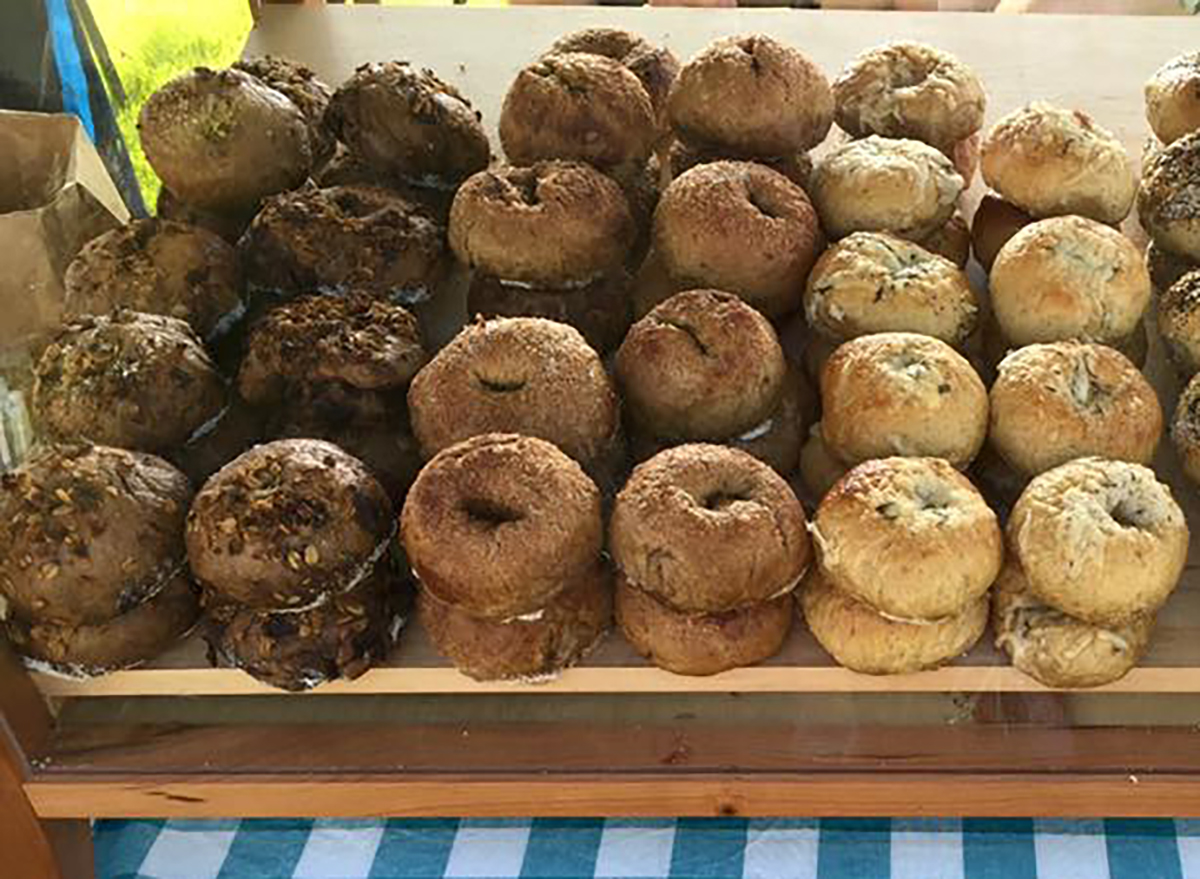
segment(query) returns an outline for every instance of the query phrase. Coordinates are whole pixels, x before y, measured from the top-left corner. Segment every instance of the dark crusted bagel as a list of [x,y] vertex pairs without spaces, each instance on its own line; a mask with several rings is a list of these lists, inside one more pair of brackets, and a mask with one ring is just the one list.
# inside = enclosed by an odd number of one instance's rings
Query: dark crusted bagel
[[418,69],[403,61],[361,65],[336,91],[329,104],[328,122],[341,141],[375,168],[420,183],[451,186],[489,165],[490,147],[478,113],[463,95],[428,69]]
[[74,676],[89,676],[139,665],[156,657],[194,627],[200,615],[199,598],[186,572],[179,570],[159,592],[140,604],[110,620],[91,624],[66,625],[29,620],[14,616],[6,620],[0,614],[0,631],[6,634],[15,651],[28,659],[45,664],[56,671]]
[[578,464],[545,440],[509,433],[492,433],[470,438],[439,452],[422,470],[408,495],[399,527],[411,565],[422,585],[439,599],[475,616],[503,620],[538,611],[595,564],[604,540],[600,511],[600,493]]
[[785,595],[740,609],[708,614],[688,614],[675,610],[652,595],[630,585],[624,577],[619,577],[616,595],[616,616],[621,630],[637,651],[659,667],[678,674],[703,676],[757,663],[775,654],[785,642],[794,618],[791,595]]
[[691,613],[715,613],[749,606],[778,596],[794,588],[807,567],[811,553],[803,509],[786,482],[769,467],[744,452],[722,446],[691,444],[668,449],[636,468],[615,502],[610,528],[610,550],[620,570],[632,585],[651,593],[678,610]]
[[577,581],[569,584],[542,609],[532,614],[503,621],[490,620],[472,616],[451,604],[441,601],[427,590],[421,593],[418,605],[422,624],[438,651],[450,659],[461,672],[477,680],[539,679],[555,675],[579,660],[596,645],[612,625],[613,609],[612,573],[607,564],[598,561],[592,568],[582,573]]
[[44,445],[17,469],[0,476],[0,590],[16,615],[42,623],[69,625],[102,623],[131,610],[160,591],[184,565],[183,521],[193,493],[187,477],[163,460],[147,454],[100,446]]
[[98,237],[89,242],[67,268],[64,283],[65,291],[64,310],[66,315],[105,314],[118,307],[179,318],[187,322],[201,339],[210,337],[239,316],[243,308],[242,295],[243,279],[236,251],[213,232],[181,223],[154,219],[140,219]]
[[319,168],[333,155],[337,139],[327,126],[325,116],[332,92],[328,85],[321,81],[311,69],[294,61],[268,55],[236,61],[231,68],[251,74],[263,83],[288,97],[302,113],[307,124],[314,168]]
[[79,317],[64,326],[36,363],[33,405],[36,422],[51,438],[88,440],[125,448],[161,452],[173,449],[221,412],[226,398],[225,384],[203,347],[186,323],[176,318],[120,310],[109,316]]
[[288,439],[256,446],[222,468],[199,490],[187,518],[186,540],[191,571],[203,587],[226,600],[259,609],[295,610],[321,602],[352,587],[385,546],[394,528],[393,509],[382,487],[362,462],[330,443],[311,439]]
[[351,186],[322,189],[311,186],[269,199],[239,243],[250,287],[286,296],[316,292],[344,293],[354,289],[397,301],[418,302],[433,296],[448,267],[444,228],[421,209],[397,195],[380,188]]
[[1137,209],[1140,222],[1157,244],[1170,251],[1192,260],[1200,260],[1200,200],[1195,195],[1200,182],[1200,130],[1179,138],[1159,151],[1143,170],[1137,197]]
[[634,237],[633,221],[626,198],[615,181],[591,167],[577,162],[546,161],[527,167],[506,166],[476,174],[462,185],[450,210],[449,243],[459,260],[472,268],[505,280],[560,287],[590,282],[599,275],[623,266]]

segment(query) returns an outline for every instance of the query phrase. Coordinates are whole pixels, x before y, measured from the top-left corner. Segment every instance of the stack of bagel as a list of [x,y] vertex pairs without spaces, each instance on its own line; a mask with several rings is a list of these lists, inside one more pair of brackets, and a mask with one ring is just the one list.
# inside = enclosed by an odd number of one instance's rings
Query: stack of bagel
[[408,495],[401,517],[401,538],[420,588],[419,616],[435,647],[465,674],[480,680],[543,680],[582,658],[610,628],[612,613],[611,571],[601,554],[604,534],[599,490],[575,461],[548,441],[512,433],[486,433],[452,444],[435,455],[421,472]]
[[664,450],[636,468],[614,503],[608,545],[617,568],[616,613],[619,627],[636,650],[658,666],[678,674],[707,675],[762,661],[778,651],[789,633],[794,613],[791,595],[809,565],[811,552],[803,509],[786,482],[769,467],[741,450],[709,444],[685,444]]

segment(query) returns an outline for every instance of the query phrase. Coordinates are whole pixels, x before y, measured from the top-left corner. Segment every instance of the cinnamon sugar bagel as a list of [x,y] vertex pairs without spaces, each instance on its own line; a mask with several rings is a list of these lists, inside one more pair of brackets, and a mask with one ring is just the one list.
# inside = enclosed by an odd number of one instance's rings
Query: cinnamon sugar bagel
[[586,53],[604,56],[618,62],[636,76],[644,88],[659,119],[661,127],[665,128],[666,102],[672,84],[679,73],[680,65],[675,55],[667,47],[656,47],[644,38],[627,30],[609,27],[591,27],[567,34],[555,41],[546,54],[557,55],[572,53]]
[[406,500],[401,519],[401,535],[413,569],[425,590],[464,612],[496,621],[538,612],[596,565],[603,543],[600,493],[576,462],[545,440],[513,434],[492,433],[476,436],[442,450],[421,471]]
[[492,433],[519,433],[552,442],[593,474],[620,441],[619,399],[598,355],[572,327],[539,318],[502,318],[468,325],[418,374],[409,389],[409,406],[413,429],[425,455],[431,456],[474,435]]
[[21,466],[0,476],[0,592],[14,615],[41,623],[66,625],[101,624],[131,610],[160,592],[184,566],[183,523],[193,492],[185,476],[163,460],[148,454],[89,444],[42,444]]
[[1087,622],[1104,626],[1118,625],[1161,606],[1177,584],[1186,562],[1189,532],[1183,513],[1172,497],[1169,487],[1158,481],[1153,471],[1141,465],[1098,458],[1081,458],[1035,476],[1016,503],[1007,524],[1007,544],[1026,574],[1030,593],[1044,603]]
[[810,549],[803,510],[787,483],[769,467],[744,452],[722,446],[691,444],[668,449],[636,468],[615,502],[610,527],[610,549],[618,566],[630,583],[685,613],[715,613],[742,608],[773,598],[793,589],[809,563]]
[[894,455],[939,457],[963,470],[977,456],[986,435],[988,419],[987,389],[967,360],[945,343],[931,337],[907,333],[883,333],[860,337],[840,346],[826,363],[821,379],[822,435],[832,454],[849,464]]
[[857,231],[888,231],[905,238],[916,239],[932,234],[952,217],[965,183],[949,159],[938,150],[920,141],[908,139],[888,139],[874,135],[840,145],[825,155],[815,168],[809,190],[826,234],[835,240]]
[[1030,345],[1013,351],[999,364],[998,374],[990,392],[989,443],[1010,466],[1029,477],[1076,458],[1092,455],[1149,465],[1161,437],[1163,416],[1156,392],[1135,365],[1113,348],[1097,344],[1062,342]]
[[1192,260],[1200,260],[1200,199],[1196,195],[1200,182],[1200,130],[1183,136],[1165,147],[1144,167],[1137,199],[1139,221],[1154,241],[1167,250]]
[[983,124],[986,98],[982,84],[974,71],[950,53],[913,41],[896,41],[864,51],[849,63],[832,85],[836,123],[853,138],[874,135],[896,138],[912,138],[942,148],[949,148],[979,130]]
[[996,516],[969,480],[941,458],[886,458],[868,461],[850,470],[822,499],[811,529],[821,571],[833,586],[886,614],[906,620],[936,620],[957,614],[985,594],[1001,567],[1004,543]]
[[422,592],[418,604],[421,622],[437,650],[452,661],[459,671],[476,680],[538,680],[555,675],[583,658],[603,637],[611,627],[613,619],[613,575],[606,563],[598,561],[535,613],[500,621],[475,617],[451,604],[441,601],[427,590]]
[[663,195],[654,216],[653,246],[674,283],[708,287],[734,292],[771,318],[798,307],[804,281],[823,243],[816,213],[803,190],[779,173],[757,163],[722,161],[694,167],[672,182]]
[[387,190],[375,187],[348,186],[323,189],[310,186],[269,199],[239,243],[249,286],[287,297],[314,292],[344,293],[355,289],[400,302],[419,302],[434,295],[448,268],[444,228],[423,210]]
[[776,157],[807,151],[823,141],[833,121],[833,97],[827,79],[818,66],[803,53],[762,33],[722,38],[711,43],[683,66],[667,100],[669,115],[676,134],[686,143],[740,155]]
[[589,282],[604,273],[621,267],[628,256],[634,233],[633,222],[626,198],[615,181],[591,167],[577,162],[547,161],[528,167],[508,166],[478,173],[464,183],[452,204],[449,231],[450,244],[460,261],[478,271],[505,280],[560,287]]
[[393,530],[393,508],[381,486],[362,463],[331,443],[310,439],[284,439],[256,446],[232,461],[210,478],[197,494],[187,518],[186,539],[189,563],[194,577],[208,592],[247,608],[292,611],[318,605],[347,590],[374,567]]
[[794,617],[791,596],[784,595],[743,608],[714,613],[685,613],[674,609],[652,595],[633,586],[623,577],[619,576],[616,594],[616,614],[620,629],[637,652],[659,667],[677,674],[705,676],[761,662],[779,651],[787,639]]
[[1137,664],[1147,648],[1155,622],[1153,613],[1135,616],[1127,622],[1110,628],[1091,624],[1048,606],[1030,593],[1027,581],[1018,563],[1010,559],[1005,564],[993,588],[992,617],[997,646],[1008,654],[1016,668],[1048,687],[1081,688],[1098,686],[1118,680]]
[[618,269],[598,277],[582,286],[566,288],[540,286],[518,281],[508,281],[480,272],[473,273],[468,291],[468,314],[487,318],[498,317],[540,317],[575,327],[592,347],[602,354],[615,349],[625,336],[632,322],[631,277],[623,270]]
[[829,247],[813,267],[806,284],[804,303],[809,326],[829,339],[841,341],[872,333],[899,331],[927,334],[954,345],[962,345],[976,326],[980,306],[964,272],[950,261],[920,246],[886,233],[856,232]]
[[805,620],[815,639],[841,665],[854,671],[869,674],[903,674],[939,667],[968,652],[981,637],[987,624],[989,602],[985,594],[972,600],[958,613],[931,621],[909,621],[883,615],[869,605],[834,587],[817,567],[808,573],[796,596]]
[[576,160],[609,169],[630,168],[647,160],[660,134],[654,103],[640,79],[621,62],[602,55],[580,52],[546,55],[520,71],[505,96],[499,122],[499,135],[509,161],[520,166],[552,159]]
[[1141,252],[1131,240],[1105,224],[1079,216],[1063,216],[1038,221],[1018,230],[998,252],[988,277],[992,309],[1003,336],[1014,346],[1076,338],[1112,344],[1131,335],[1145,312],[1151,297],[1151,285]]
[[418,69],[403,61],[363,64],[333,94],[326,117],[337,138],[378,170],[421,184],[450,187],[489,165],[490,146],[478,113],[467,98],[429,69]]
[[1179,372],[1187,378],[1200,371],[1200,270],[1187,272],[1168,288],[1159,298],[1157,312],[1158,329],[1168,354]]
[[714,290],[696,290],[679,293],[658,306],[633,326],[617,353],[615,374],[634,420],[642,428],[664,438],[695,439],[720,439],[740,435],[766,420],[780,400],[786,364],[775,331],[764,317],[732,294]]
[[1076,214],[1105,223],[1120,223],[1130,211],[1138,184],[1131,159],[1120,140],[1099,125],[1087,113],[1066,110],[1036,101],[1003,117],[988,130],[981,147],[981,165],[984,181],[1004,199],[1038,218]]

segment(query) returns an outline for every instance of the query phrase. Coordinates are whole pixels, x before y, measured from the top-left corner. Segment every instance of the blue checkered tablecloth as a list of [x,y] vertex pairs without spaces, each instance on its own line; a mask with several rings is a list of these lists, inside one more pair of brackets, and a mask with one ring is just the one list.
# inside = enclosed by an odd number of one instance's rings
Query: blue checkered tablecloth
[[1120,879],[1200,879],[1200,821],[1154,820],[1034,821],[1018,819],[918,820],[863,819],[811,820],[650,820],[578,819],[448,820],[105,821],[96,823],[97,879],[469,879],[505,879],[509,877],[721,879],[740,876],[761,879]]

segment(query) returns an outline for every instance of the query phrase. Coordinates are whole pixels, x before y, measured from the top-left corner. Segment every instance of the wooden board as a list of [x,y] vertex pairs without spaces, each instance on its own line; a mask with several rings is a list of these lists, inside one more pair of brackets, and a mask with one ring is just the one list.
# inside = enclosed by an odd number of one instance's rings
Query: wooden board
[[[248,54],[271,53],[306,62],[330,82],[338,82],[364,61],[403,58],[431,67],[464,91],[482,112],[496,145],[495,124],[505,89],[518,69],[562,33],[600,23],[629,27],[670,46],[684,59],[715,37],[747,31],[769,32],[808,51],[832,77],[858,51],[889,39],[907,37],[927,41],[957,53],[979,71],[990,91],[988,122],[1029,100],[1042,99],[1088,111],[1119,136],[1137,158],[1148,131],[1142,112],[1141,83],[1166,59],[1196,45],[1200,24],[1190,19],[1162,20],[1145,18],[839,13],[768,10],[557,9],[547,10],[273,8],[251,39]],[[647,666],[614,634],[583,665],[546,684],[476,683],[439,659],[421,630],[411,627],[389,663],[357,680],[318,687],[314,694],[385,693],[837,692],[1045,691],[1040,685],[1008,666],[987,637],[971,654],[945,669],[909,675],[874,678],[837,668],[799,623],[783,652],[765,664],[706,678],[681,677]],[[149,667],[82,683],[37,674],[38,686],[49,696],[254,695],[277,692],[235,669],[207,669],[203,645],[195,638]],[[1152,648],[1140,667],[1104,691],[1131,693],[1200,693],[1200,556],[1194,548],[1182,585],[1161,615]],[[1200,504],[1165,442],[1155,465],[1184,505],[1194,532],[1200,534]],[[1178,384],[1163,360],[1160,342],[1153,338],[1149,371],[1169,415]],[[439,315],[439,342],[463,321],[461,297]],[[982,188],[977,179],[966,203],[971,212]],[[1126,228],[1137,237],[1134,220]]]

